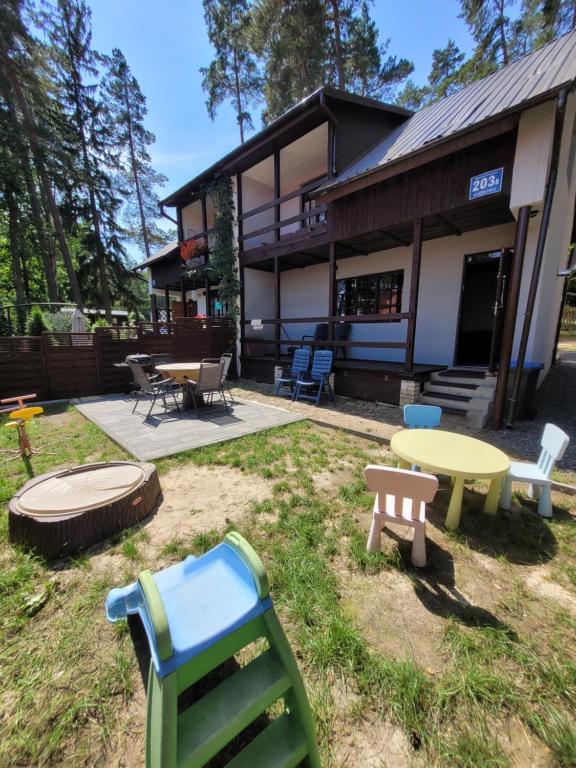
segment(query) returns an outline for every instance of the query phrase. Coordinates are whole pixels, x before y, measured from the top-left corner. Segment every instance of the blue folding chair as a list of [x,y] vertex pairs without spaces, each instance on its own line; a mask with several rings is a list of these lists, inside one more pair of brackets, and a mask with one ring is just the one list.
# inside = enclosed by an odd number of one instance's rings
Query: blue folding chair
[[[300,375],[296,382],[292,399],[296,401],[300,399],[305,399],[313,401],[317,405],[319,405],[324,389],[326,389],[334,401],[334,394],[330,382],[329,377],[332,371],[333,357],[333,352],[329,350],[317,350],[314,353],[311,371],[307,374]],[[315,394],[312,393],[316,390]]]
[[403,416],[405,425],[409,429],[433,429],[440,425],[442,414],[442,408],[438,406],[413,404],[414,405],[405,405],[403,409]]
[[291,396],[298,378],[308,370],[310,355],[310,348],[301,348],[295,350],[291,367],[290,369],[283,369],[281,376],[275,380],[274,395],[278,395],[282,387],[289,387],[291,391]]

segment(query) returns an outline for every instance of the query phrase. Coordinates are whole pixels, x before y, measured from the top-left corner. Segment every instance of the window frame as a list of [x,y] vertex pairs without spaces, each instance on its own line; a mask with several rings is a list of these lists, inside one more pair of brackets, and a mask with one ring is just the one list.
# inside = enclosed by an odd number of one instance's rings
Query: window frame
[[[341,316],[386,315],[401,314],[404,284],[404,268],[341,278],[336,279],[337,315]],[[367,303],[372,303],[374,310],[369,312],[363,311],[359,313],[358,286],[358,281],[368,281],[372,279],[375,283],[374,294],[372,298],[362,297],[362,303],[365,307]],[[380,295],[389,291],[390,297],[386,311],[381,311],[387,307],[380,307]],[[381,288],[382,278],[396,276],[392,281],[392,288]],[[346,299],[346,294],[352,289],[355,293],[355,297]],[[348,311],[352,301],[354,302],[353,311]],[[396,292],[396,301],[392,301],[393,293]],[[340,286],[345,283],[343,293]],[[399,318],[389,322],[400,322]],[[351,288],[352,280],[356,284]]]

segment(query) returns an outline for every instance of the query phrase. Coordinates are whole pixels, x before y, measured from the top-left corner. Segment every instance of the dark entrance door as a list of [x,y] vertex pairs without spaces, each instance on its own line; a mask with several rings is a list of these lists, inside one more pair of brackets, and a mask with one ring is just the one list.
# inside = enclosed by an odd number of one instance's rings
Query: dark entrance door
[[510,254],[510,249],[467,255],[465,259],[456,347],[456,365],[485,367],[495,371],[499,354],[501,335],[501,321],[506,300]]

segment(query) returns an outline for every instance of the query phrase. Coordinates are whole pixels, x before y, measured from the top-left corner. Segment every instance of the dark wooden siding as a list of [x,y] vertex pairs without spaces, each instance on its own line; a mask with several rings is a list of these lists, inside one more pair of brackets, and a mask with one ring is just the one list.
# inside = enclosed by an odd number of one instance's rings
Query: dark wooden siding
[[332,204],[329,219],[330,235],[335,240],[344,240],[362,234],[412,221],[416,218],[445,213],[469,205],[472,213],[475,202],[480,204],[496,197],[482,198],[476,201],[468,201],[468,190],[471,176],[503,166],[504,173],[502,197],[508,196],[510,191],[516,136],[516,130],[490,140],[442,158],[336,201]]
[[351,103],[349,104],[334,104],[331,108],[338,122],[336,126],[336,171],[341,171],[361,155],[390,133],[408,118],[391,112],[379,112]]

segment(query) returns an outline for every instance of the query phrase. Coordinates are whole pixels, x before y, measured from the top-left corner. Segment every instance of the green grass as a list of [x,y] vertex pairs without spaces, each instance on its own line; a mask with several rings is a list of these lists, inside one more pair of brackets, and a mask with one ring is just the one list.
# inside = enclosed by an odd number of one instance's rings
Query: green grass
[[[365,545],[373,498],[366,490],[362,474],[365,464],[390,460],[383,449],[336,431],[323,430],[303,422],[158,461],[160,475],[178,467],[210,466],[233,469],[271,481],[269,497],[252,504],[238,527],[265,560],[275,603],[309,687],[324,765],[331,766],[343,706],[360,726],[375,714],[402,727],[408,747],[428,765],[500,768],[511,764],[512,756],[496,735],[495,725],[514,718],[551,752],[551,765],[568,766],[576,764],[576,734],[572,718],[576,705],[576,658],[572,646],[576,620],[568,610],[553,607],[523,584],[523,567],[550,562],[553,574],[569,589],[576,564],[574,524],[565,516],[548,523],[521,509],[514,521],[503,515],[491,521],[480,514],[466,514],[460,532],[447,534],[430,526],[435,542],[431,566],[418,575],[410,564],[410,542],[387,542],[381,553],[366,553]],[[0,654],[6,698],[0,765],[85,764],[134,725],[125,714],[140,683],[126,623],[107,625],[102,605],[109,587],[132,580],[141,567],[156,568],[208,550],[220,541],[230,526],[186,536],[175,529],[171,540],[157,545],[145,526],[126,532],[109,544],[117,571],[102,572],[91,554],[54,566],[6,544],[6,514],[0,518]],[[396,653],[383,652],[369,640],[348,592],[352,578],[364,586],[377,613],[388,572],[408,586],[417,605],[420,578],[441,578],[445,560],[458,589],[462,567],[476,567],[478,554],[490,558],[495,582],[506,584],[489,610],[482,605],[483,596],[468,595],[479,606],[444,608],[436,623],[441,627],[437,670],[432,673],[410,649],[411,629]],[[34,422],[33,441],[57,440],[55,455],[34,458],[36,471],[78,462],[124,458],[121,450],[73,411]],[[12,462],[0,478],[0,493],[5,503],[26,478],[21,462]],[[318,486],[316,475],[341,477],[333,487]],[[383,631],[397,620],[393,611],[378,625]],[[351,691],[351,703],[342,702],[342,690]],[[7,435],[0,430],[0,443],[9,443]],[[144,711],[137,726],[142,732]]]

